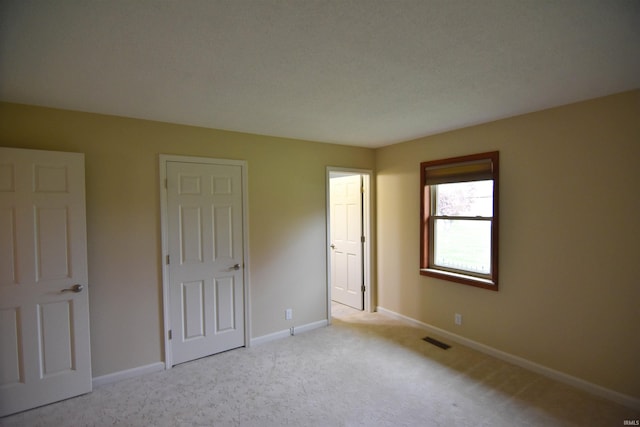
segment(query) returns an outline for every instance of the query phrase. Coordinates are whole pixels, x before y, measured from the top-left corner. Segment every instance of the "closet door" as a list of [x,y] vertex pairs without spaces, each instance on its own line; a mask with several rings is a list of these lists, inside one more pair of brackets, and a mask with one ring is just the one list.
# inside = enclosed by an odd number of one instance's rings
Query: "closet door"
[[11,414],[92,391],[87,272],[84,163],[84,154],[5,148],[0,148],[0,416]]

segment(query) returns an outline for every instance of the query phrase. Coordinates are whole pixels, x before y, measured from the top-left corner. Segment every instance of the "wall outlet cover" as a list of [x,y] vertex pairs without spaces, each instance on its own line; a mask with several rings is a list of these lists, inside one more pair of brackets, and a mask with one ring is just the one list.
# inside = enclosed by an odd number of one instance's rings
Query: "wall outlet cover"
[[458,313],[455,313],[454,320],[456,325],[462,325],[462,315]]

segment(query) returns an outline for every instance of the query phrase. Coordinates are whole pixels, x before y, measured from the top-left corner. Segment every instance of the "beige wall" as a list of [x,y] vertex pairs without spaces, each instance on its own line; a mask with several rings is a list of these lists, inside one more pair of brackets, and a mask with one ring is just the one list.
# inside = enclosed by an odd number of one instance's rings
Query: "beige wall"
[[[473,340],[619,392],[640,398],[640,166],[640,91],[634,91],[472,127],[379,149],[376,153],[377,180],[378,302],[380,306]],[[500,291],[496,292],[419,276],[419,162],[493,150],[500,150],[501,173],[500,194]],[[454,326],[454,312],[464,314],[463,326]]]
[[[325,203],[325,165],[377,170],[377,305],[543,365],[632,396],[640,397],[640,341],[637,334],[640,327],[640,245],[640,199],[637,188],[640,178],[640,90],[437,135],[376,150],[372,150],[10,104],[0,104],[0,146],[84,152],[86,156],[88,235],[93,373],[98,376],[162,360],[162,325],[158,161],[160,153],[248,160],[252,334],[253,338],[290,327],[283,317],[284,308],[293,307],[296,326],[326,318]],[[491,292],[418,275],[419,165],[421,161],[500,149],[501,157],[501,291]],[[463,313],[464,326],[453,326],[453,312]]]
[[93,376],[99,376],[156,362],[163,359],[162,338],[162,299],[159,210],[159,153],[247,160],[248,164],[249,188],[249,212],[252,336],[256,337],[289,328],[292,324],[284,319],[284,308],[294,308],[294,326],[326,319],[326,265],[325,184],[326,166],[374,169],[374,150],[283,139],[99,115],[0,103],[0,146],[83,152],[86,157],[87,218]]

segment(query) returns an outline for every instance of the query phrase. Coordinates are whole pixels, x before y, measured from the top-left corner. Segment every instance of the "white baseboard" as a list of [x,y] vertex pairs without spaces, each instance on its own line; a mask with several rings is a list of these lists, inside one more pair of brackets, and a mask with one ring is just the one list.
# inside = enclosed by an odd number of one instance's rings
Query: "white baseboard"
[[92,384],[94,388],[104,385],[117,382],[126,379],[150,373],[161,371],[165,369],[165,365],[164,362],[157,362],[151,364],[109,374],[92,378]]
[[380,313],[396,319],[401,320],[436,334],[473,349],[534,372],[566,384],[570,385],[587,392],[612,401],[636,410],[640,410],[640,399],[614,391],[584,380],[519,357],[480,343],[417,320],[378,306],[376,310]]
[[[290,329],[284,330],[269,334],[254,338],[250,339],[250,346],[255,346],[267,343],[276,340],[280,339],[285,338],[291,335]],[[324,327],[328,325],[327,319],[315,322],[304,325],[294,327],[294,334],[302,333],[310,331],[319,328]]]
[[[94,388],[126,379],[146,374],[165,370],[165,362],[157,362],[151,364],[109,374],[92,378],[92,384]],[[291,335],[290,329],[281,331],[255,338],[250,340],[250,346],[258,345],[286,337]],[[327,326],[328,324],[327,319],[294,327],[294,334],[303,333],[315,329]]]

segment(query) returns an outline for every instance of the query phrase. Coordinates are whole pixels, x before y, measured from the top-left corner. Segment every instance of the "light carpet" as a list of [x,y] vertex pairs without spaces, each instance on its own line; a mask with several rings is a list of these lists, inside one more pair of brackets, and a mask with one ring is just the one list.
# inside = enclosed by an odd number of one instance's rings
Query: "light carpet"
[[334,305],[332,326],[249,348],[242,348],[180,365],[170,370],[146,375],[99,387],[89,394],[0,419],[0,426],[266,426],[598,426],[620,426],[627,420],[640,420],[640,413],[454,343],[450,349],[444,350],[422,341],[425,331],[377,313],[363,313]]

